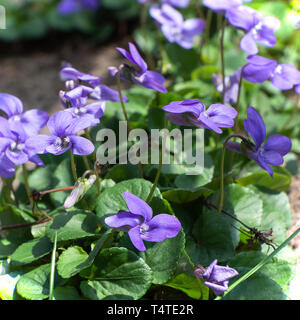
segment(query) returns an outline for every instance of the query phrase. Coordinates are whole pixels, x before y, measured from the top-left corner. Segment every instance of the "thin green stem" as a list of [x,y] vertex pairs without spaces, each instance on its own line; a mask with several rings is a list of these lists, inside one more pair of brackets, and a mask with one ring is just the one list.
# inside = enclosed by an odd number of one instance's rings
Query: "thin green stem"
[[[131,130],[129,120],[126,110],[125,105],[123,99],[121,88],[120,75],[120,70],[117,75],[117,84],[120,101],[122,109],[125,119],[127,123],[128,134]],[[143,178],[143,171],[141,162],[138,162],[138,167],[141,178]]]
[[[94,172],[97,178],[96,179],[96,183],[98,195],[102,194],[101,193],[101,189],[100,184],[98,171],[96,170],[94,170]],[[90,133],[88,129],[85,129],[84,131],[87,138],[88,139],[92,142],[92,139]],[[94,164],[97,160],[95,150],[92,154],[92,158],[94,162]],[[92,170],[91,169],[89,165],[87,157],[85,158],[87,159],[83,158],[86,163],[86,166],[88,170]]]
[[86,168],[86,170],[92,171],[91,170],[91,166],[90,168],[89,162],[87,156],[83,156],[83,161]]
[[55,279],[55,259],[56,255],[57,241],[57,233],[56,231],[55,236],[53,248],[51,259],[50,277],[49,292],[49,300],[53,300],[54,283]]
[[[211,26],[213,12],[212,10],[208,10],[206,19],[205,32],[204,36],[204,40],[203,44],[206,45],[209,43],[210,30]],[[209,58],[209,46],[207,50],[208,56]]]
[[221,61],[222,77],[223,88],[222,91],[222,104],[224,104],[225,94],[226,89],[225,84],[225,67],[224,50],[224,38],[226,22],[226,19],[224,19],[221,29],[220,44]]
[[117,85],[120,101],[122,109],[125,119],[127,123],[128,129],[128,131],[130,131],[129,120],[126,110],[122,95],[121,87],[120,74],[120,70],[117,74]]
[[233,134],[226,138],[223,144],[221,159],[220,172],[220,186],[219,197],[218,212],[221,213],[223,208],[224,194],[224,167],[225,157],[226,145],[229,140],[234,137],[237,137],[243,140],[245,138],[237,134]]
[[[233,133],[236,133],[238,128],[238,119],[240,108],[240,97],[242,85],[242,70],[241,73],[238,87],[238,91],[236,105],[237,117],[236,117],[233,129]],[[235,154],[236,153],[232,152],[229,164],[229,172],[232,168],[232,167],[234,159]]]
[[[233,283],[224,294],[223,297],[226,295],[242,282],[249,278],[252,275],[260,269],[271,259],[281,251],[300,231],[300,228],[299,228],[289,237],[275,250],[269,255],[260,262],[253,268],[243,276]],[[216,300],[220,300],[223,298],[220,296],[215,299]]]
[[142,35],[144,39],[145,45],[144,49],[145,51],[147,64],[148,64],[150,69],[153,69],[154,67],[154,63],[151,54],[148,49],[148,45],[147,24],[147,5],[145,4],[141,4],[140,17],[140,22],[142,33]]
[[[162,168],[163,160],[163,156],[165,152],[165,146],[166,136],[166,132],[164,132],[162,143],[162,148],[159,159],[159,164],[156,176],[152,187],[148,196],[146,200],[146,202],[148,202],[150,201],[155,190],[157,186],[160,176]],[[168,121],[166,118],[165,123],[165,130],[167,130],[168,126]]]
[[12,200],[11,193],[10,184],[7,182],[5,178],[2,178],[2,180],[4,192],[8,202],[13,205],[14,203],[13,198]]
[[22,165],[22,170],[23,174],[25,187],[27,196],[29,200],[32,207],[33,207],[34,203],[32,198],[31,196],[31,192],[28,179],[28,174],[27,169],[25,164]]
[[224,166],[225,152],[226,150],[225,145],[224,143],[222,150],[221,162],[220,179],[220,194],[219,199],[218,212],[220,213],[222,212],[224,197]]
[[70,150],[70,154],[71,166],[73,177],[75,181],[75,184],[78,179],[76,168],[75,160],[72,150]]

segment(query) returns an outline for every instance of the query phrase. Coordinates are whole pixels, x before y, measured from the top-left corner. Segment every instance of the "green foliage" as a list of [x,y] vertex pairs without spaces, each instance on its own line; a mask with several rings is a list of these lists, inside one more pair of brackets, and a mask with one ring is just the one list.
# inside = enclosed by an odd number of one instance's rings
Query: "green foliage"
[[[144,164],[140,166],[122,163],[102,165],[99,172],[100,193],[97,184],[93,185],[79,202],[72,209],[63,209],[64,202],[75,182],[68,153],[57,156],[46,154],[40,155],[46,168],[36,168],[29,172],[29,183],[31,190],[46,191],[33,211],[28,201],[22,176],[18,176],[19,183],[12,198],[18,200],[11,203],[3,188],[0,197],[0,268],[0,298],[10,300],[24,299],[33,300],[54,299],[91,300],[152,299],[159,291],[172,288],[181,299],[207,300],[216,298],[201,279],[195,277],[194,270],[199,264],[205,268],[217,259],[219,265],[235,268],[240,274],[228,282],[230,286],[266,259],[276,246],[283,242],[286,250],[268,260],[261,268],[222,297],[229,300],[289,299],[287,286],[295,273],[295,260],[285,241],[293,219],[288,196],[293,176],[298,176],[298,155],[300,151],[299,111],[297,111],[293,93],[278,91],[269,83],[257,85],[243,81],[241,90],[239,110],[236,132],[246,135],[243,125],[248,105],[252,105],[259,110],[265,120],[267,137],[279,133],[292,138],[293,152],[286,156],[283,166],[273,166],[273,178],[253,161],[242,155],[226,151],[225,159],[223,212],[218,212],[220,193],[220,161],[223,141],[234,132],[232,128],[224,129],[220,136],[205,129],[203,150],[204,166],[201,174],[189,175],[192,165],[171,163],[162,165],[157,184],[153,184],[160,168],[158,164]],[[213,103],[220,103],[221,96],[212,83],[212,76],[222,70],[219,57],[219,34],[216,23],[211,26],[209,39],[203,39],[189,51],[173,43],[167,43],[149,21],[146,38],[141,28],[134,31],[134,39],[153,59],[167,79],[168,93],[160,93],[134,85],[123,93],[130,99],[126,106],[131,128],[144,128],[148,133],[152,129],[162,129],[165,124],[165,113],[161,108],[173,101],[188,99],[200,99],[207,107]],[[29,1],[23,8],[6,0],[8,31],[0,31],[0,38],[9,41],[22,38],[31,38],[43,36],[49,28],[64,31],[79,30],[89,34],[97,41],[105,40],[115,30],[118,23],[135,22],[140,12],[137,0],[102,0],[98,12],[84,12],[61,18],[56,11],[57,2]],[[133,245],[127,232],[109,228],[104,219],[121,211],[129,211],[122,193],[127,191],[146,201],[153,190],[152,196],[148,203],[153,211],[153,216],[163,213],[175,215],[183,227],[176,237],[159,242],[145,241],[146,251],[140,252]],[[297,62],[296,47],[300,48],[299,38],[295,37],[288,18],[291,12],[290,6],[281,0],[273,4],[258,0],[248,4],[268,15],[275,15],[282,20],[283,28],[278,34],[278,48],[260,48],[261,54],[278,60],[282,63]],[[241,32],[228,27],[225,33],[225,74],[228,75],[246,63],[246,54],[239,50]],[[96,151],[101,142],[96,140],[98,130],[104,128],[112,129],[118,134],[118,123],[125,118],[119,103],[107,102],[105,113],[98,126],[91,128],[90,132]],[[87,170],[82,158],[74,156],[79,177]],[[267,239],[258,239],[255,232],[273,232]],[[169,130],[179,128],[182,132],[187,128],[169,123]],[[183,13],[194,17],[194,8],[187,8]],[[171,159],[174,160],[176,153],[175,147],[171,145]],[[93,156],[89,156],[88,161],[94,166]],[[65,188],[54,193],[50,189]],[[218,19],[214,13],[213,22]]]

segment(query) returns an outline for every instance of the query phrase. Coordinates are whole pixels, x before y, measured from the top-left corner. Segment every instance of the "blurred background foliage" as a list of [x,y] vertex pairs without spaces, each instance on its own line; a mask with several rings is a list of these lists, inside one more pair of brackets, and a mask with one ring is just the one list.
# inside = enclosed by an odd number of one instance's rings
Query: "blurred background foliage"
[[60,31],[64,32],[79,31],[85,33],[98,42],[106,41],[120,25],[125,21],[131,21],[137,19],[139,12],[139,6],[136,0],[99,0],[100,5],[98,10],[83,10],[83,11],[65,15],[59,13],[58,6],[61,0],[1,0],[1,4],[6,8],[6,32],[0,31],[0,39],[4,41],[15,41],[21,39],[34,39],[44,37],[51,31]]

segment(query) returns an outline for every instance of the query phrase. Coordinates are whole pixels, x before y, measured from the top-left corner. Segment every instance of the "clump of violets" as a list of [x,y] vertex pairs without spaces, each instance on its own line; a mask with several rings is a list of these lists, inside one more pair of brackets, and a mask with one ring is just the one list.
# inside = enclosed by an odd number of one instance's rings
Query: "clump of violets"
[[281,90],[287,90],[291,89],[296,85],[300,83],[300,71],[296,67],[291,64],[280,64],[275,60],[271,60],[267,58],[260,56],[256,55],[252,55],[247,57],[248,64],[243,67],[242,76],[246,81],[257,83],[261,83],[269,79],[275,87]]
[[228,284],[230,279],[238,275],[238,272],[234,269],[227,266],[221,266],[217,265],[217,259],[216,259],[206,268],[202,267],[202,266],[198,268],[194,271],[195,276],[201,279],[204,279],[204,285],[212,289],[215,295],[221,295],[226,291],[228,290]]
[[100,0],[62,0],[58,5],[58,12],[62,15],[68,15],[85,10],[96,10],[99,8],[100,4]]
[[43,134],[30,137],[26,142],[26,146],[30,151],[30,153],[37,154],[50,153],[55,155],[59,155],[71,149],[73,154],[80,155],[90,155],[94,150],[94,145],[87,139],[76,134],[89,127],[91,122],[86,118],[73,118],[70,112],[64,111],[60,111],[51,116],[47,124],[50,134],[48,135]]
[[181,225],[178,219],[171,215],[162,213],[153,217],[153,212],[151,207],[144,201],[130,192],[124,192],[123,196],[126,202],[129,211],[122,211],[115,215],[105,218],[105,223],[112,228],[117,228],[118,230],[127,232],[133,245],[140,251],[144,251],[147,249],[142,241],[157,242],[161,242],[168,238],[176,237],[181,229]]
[[167,90],[164,86],[165,79],[162,75],[157,72],[149,70],[146,61],[142,57],[133,43],[129,43],[129,51],[122,48],[116,48],[127,60],[126,64],[124,64],[119,68],[113,67],[109,67],[109,71],[112,76],[117,76],[120,71],[120,78],[123,80],[127,80],[131,81],[136,84],[146,88],[155,90],[166,94]]
[[21,126],[17,127],[11,127],[8,121],[4,118],[0,118],[0,153],[5,153],[5,156],[16,166],[24,164],[28,161],[31,161],[41,166],[44,166],[42,161],[36,156],[36,153],[31,153],[30,150],[26,144],[30,138],[24,131]]
[[[93,75],[88,73],[84,73],[79,71],[71,66],[67,66],[62,69],[60,73],[61,78],[65,81],[66,91],[60,91],[60,99],[64,107],[72,106],[73,107],[82,106],[83,104],[87,104],[88,99],[90,99],[103,102],[107,101],[120,102],[119,92],[103,84],[101,84],[102,78]],[[127,96],[122,95],[123,101],[128,102]],[[102,103],[102,108],[104,109],[106,103]]]
[[[242,68],[238,68],[234,73],[229,76],[225,76],[225,88],[224,103],[233,104],[237,103],[238,97],[239,87],[241,78]],[[213,74],[213,82],[218,92],[221,94],[223,93],[223,85],[222,76],[219,74]]]
[[226,11],[226,17],[231,25],[235,27],[240,28],[246,31],[246,35],[242,38],[240,43],[241,49],[249,54],[253,55],[258,53],[257,43],[267,47],[272,47],[276,45],[276,37],[274,32],[280,28],[280,22],[277,18],[273,17],[268,17],[264,18],[260,13],[252,8],[245,6],[241,6],[237,7],[233,7]]
[[16,167],[24,164],[29,161],[30,161],[40,166],[44,167],[44,163],[42,161],[37,155],[37,153],[31,151],[26,144],[29,138],[37,135],[40,130],[44,127],[49,118],[48,113],[41,110],[34,109],[23,112],[23,104],[20,99],[12,95],[4,93],[0,93],[0,110],[6,114],[7,118],[0,117],[0,176],[4,178],[10,178],[14,176],[15,170]]
[[168,4],[163,4],[161,8],[157,5],[152,6],[150,10],[150,14],[152,17],[159,25],[162,32],[168,41],[172,43],[176,43],[185,49],[191,49],[194,45],[194,40],[195,36],[201,34],[205,27],[205,20],[198,18],[193,18],[185,20],[184,19],[181,13]]
[[284,163],[283,157],[291,150],[292,143],[288,137],[278,134],[273,135],[268,138],[265,144],[264,143],[266,136],[266,128],[263,119],[257,110],[251,106],[247,110],[247,119],[243,123],[246,131],[252,139],[254,143],[250,141],[245,143],[244,141],[241,143],[230,141],[226,142],[226,148],[232,151],[240,153],[245,153],[248,157],[256,162],[260,167],[268,172],[271,177],[273,177],[273,172],[271,166],[278,166]]
[[167,112],[166,116],[168,120],[175,124],[189,126],[195,126],[204,128],[212,130],[219,134],[223,133],[220,128],[228,128],[233,127],[234,123],[233,119],[237,116],[237,111],[233,107],[221,104],[212,104],[206,111],[205,105],[198,100],[187,99],[183,101],[178,101],[172,102],[161,109]]

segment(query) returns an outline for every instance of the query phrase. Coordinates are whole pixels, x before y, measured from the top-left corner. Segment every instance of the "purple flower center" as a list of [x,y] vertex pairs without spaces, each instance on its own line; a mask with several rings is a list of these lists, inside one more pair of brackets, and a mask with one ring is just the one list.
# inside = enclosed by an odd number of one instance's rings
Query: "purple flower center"
[[147,234],[150,228],[147,224],[144,223],[140,225],[140,231],[141,237],[142,235],[145,239],[147,236]]
[[87,113],[87,111],[86,107],[76,107],[74,110],[74,114],[78,116],[79,116],[83,115]]
[[19,115],[14,115],[12,118],[13,121],[20,121],[21,120],[21,116]]
[[69,147],[70,143],[70,141],[69,137],[65,137],[63,138],[57,137],[54,143],[54,145],[57,150],[57,151],[61,151]]
[[10,146],[10,150],[13,152],[18,152],[22,151],[25,147],[25,144],[23,143],[12,142]]

